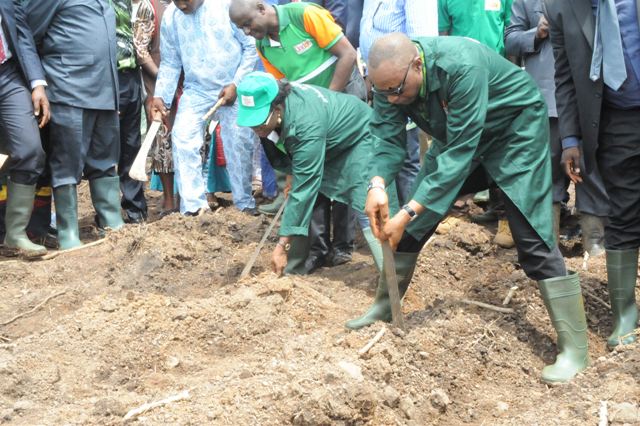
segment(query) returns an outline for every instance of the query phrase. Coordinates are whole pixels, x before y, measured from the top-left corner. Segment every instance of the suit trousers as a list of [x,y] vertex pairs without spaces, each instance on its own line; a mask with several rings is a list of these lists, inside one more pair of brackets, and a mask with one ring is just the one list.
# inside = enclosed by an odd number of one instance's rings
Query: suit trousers
[[118,112],[114,110],[97,110],[80,108],[51,102],[50,141],[51,153],[49,159],[53,187],[79,183],[83,176],[88,180],[92,180],[103,177],[116,177],[116,166],[118,162],[120,149]]
[[[523,215],[503,191],[502,195],[505,207],[505,215],[508,221],[518,254],[518,261],[529,278],[537,281],[560,276],[565,276],[567,272],[564,260],[556,244],[550,249]],[[459,192],[459,196],[475,193],[489,188],[486,171],[481,167],[477,167],[466,180]],[[420,251],[437,228],[437,224],[418,241],[405,231],[397,247],[398,252],[416,253]]]
[[39,175],[43,172],[45,163],[45,155],[41,142],[38,125],[34,113],[30,93],[18,69],[17,65],[12,59],[0,65],[0,152],[9,155],[5,169],[13,182],[28,185],[34,185],[38,180]]
[[147,216],[147,206],[143,188],[143,182],[135,180],[129,177],[129,172],[141,145],[141,125],[142,103],[141,77],[138,69],[122,70],[118,71],[119,85],[119,103],[120,113],[119,117],[120,129],[120,156],[118,164],[118,174],[120,178],[120,187],[122,194],[121,205],[128,217]]
[[605,227],[605,248],[611,250],[626,250],[640,247],[640,109],[630,110],[620,110],[604,106],[602,110],[600,123],[599,144],[597,154],[598,166],[603,178],[609,198],[610,213],[608,223]]
[[[581,162],[580,166],[583,182],[575,185],[576,201],[575,200],[576,208],[582,213],[603,217],[608,216],[609,210],[609,203],[604,183],[600,174],[598,168],[594,168],[590,173],[586,173],[586,168],[584,162],[584,155],[581,155]],[[561,163],[562,149],[558,126],[558,119],[554,117],[549,117],[550,131],[550,147],[552,166],[552,180],[553,202],[558,203],[564,201],[567,195],[567,189],[570,182]]]

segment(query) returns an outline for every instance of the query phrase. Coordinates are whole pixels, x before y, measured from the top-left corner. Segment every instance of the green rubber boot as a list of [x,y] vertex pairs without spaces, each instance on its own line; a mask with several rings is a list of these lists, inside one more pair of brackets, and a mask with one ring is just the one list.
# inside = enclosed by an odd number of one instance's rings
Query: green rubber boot
[[557,344],[558,352],[555,363],[544,367],[542,371],[542,380],[549,383],[558,383],[567,382],[589,365],[587,327],[579,278],[575,272],[569,272],[569,275],[547,279],[538,282],[543,300],[548,311],[554,327],[557,333]]
[[26,185],[15,183],[10,180],[7,183],[8,193],[5,217],[5,223],[6,233],[4,242],[4,246],[8,249],[15,250],[18,254],[27,258],[33,258],[42,256],[47,253],[47,249],[43,246],[35,244],[27,237],[26,230],[30,220],[35,196],[35,185]]
[[[345,327],[349,329],[356,330],[372,324],[379,321],[391,322],[392,318],[391,306],[389,298],[386,280],[383,273],[381,273],[378,281],[378,285],[374,302],[365,314],[360,317],[346,322]],[[402,253],[396,252],[394,256],[400,297],[404,296],[407,290],[415,269],[417,258],[419,253]]]
[[275,170],[276,181],[278,189],[278,193],[275,199],[271,203],[265,204],[258,206],[258,211],[263,214],[269,216],[275,216],[280,207],[285,199],[283,190],[286,184],[286,174]]
[[81,246],[82,244],[79,238],[79,232],[77,208],[77,190],[76,185],[64,185],[53,189],[54,197],[59,248],[63,250]]
[[620,338],[634,331],[637,326],[638,320],[638,311],[635,299],[635,292],[638,264],[638,249],[632,249],[630,250],[606,250],[606,258],[609,295],[613,316],[613,331],[606,343],[611,349],[620,344],[630,344],[636,340],[636,336],[632,335],[628,336],[621,340]]
[[383,255],[381,246],[380,242],[374,235],[370,227],[362,229],[363,234],[366,241],[373,256],[376,267],[381,274],[383,265]]
[[89,182],[91,197],[96,213],[96,220],[97,224],[100,229],[108,229],[116,230],[124,226],[124,222],[122,218],[120,206],[120,197],[119,176],[111,177],[110,176],[94,179]]
[[287,256],[288,260],[287,265],[285,268],[285,274],[303,275],[307,272],[304,267],[305,262],[308,256],[309,248],[309,239],[304,236],[295,236],[291,238],[290,249]]

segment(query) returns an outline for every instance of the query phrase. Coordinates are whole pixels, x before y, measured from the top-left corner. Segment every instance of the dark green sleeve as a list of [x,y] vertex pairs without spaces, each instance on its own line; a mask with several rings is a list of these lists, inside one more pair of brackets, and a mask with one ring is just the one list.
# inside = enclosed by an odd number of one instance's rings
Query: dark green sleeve
[[407,117],[398,106],[389,103],[385,96],[375,95],[373,103],[374,108],[374,112],[370,123],[371,133],[374,139],[374,149],[375,153],[372,159],[373,162],[369,179],[375,176],[380,176],[384,178],[386,184],[389,185],[393,181],[403,165],[406,154],[406,131]]
[[304,132],[292,137],[287,138],[285,145],[292,158],[292,171],[293,179],[292,188],[289,194],[287,204],[284,211],[279,233],[282,236],[300,235],[304,236],[308,235],[308,230],[314,205],[322,182],[324,168],[326,137],[326,130],[320,123],[309,120],[305,125]]
[[274,143],[269,140],[265,138],[261,138],[261,143],[264,149],[267,158],[271,166],[275,169],[279,171],[287,174],[291,174],[291,161],[289,157],[276,147]]
[[439,141],[439,152],[435,157],[435,165],[432,170],[428,170],[414,193],[413,199],[426,208],[442,215],[446,213],[470,172],[470,168],[484,129],[488,100],[488,71],[480,67],[466,67],[451,76],[447,92],[448,108],[446,141]]

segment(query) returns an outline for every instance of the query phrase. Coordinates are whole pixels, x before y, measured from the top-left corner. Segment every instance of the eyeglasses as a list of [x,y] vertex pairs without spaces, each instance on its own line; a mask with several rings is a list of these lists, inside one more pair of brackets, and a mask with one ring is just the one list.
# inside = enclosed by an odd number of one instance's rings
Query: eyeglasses
[[399,86],[395,88],[385,89],[379,89],[374,86],[372,88],[373,93],[385,96],[398,96],[402,94],[405,85],[409,70],[415,61],[419,57],[414,57],[408,65],[403,79]]
[[273,108],[270,113],[266,119],[262,124],[255,126],[252,127],[252,129],[258,130],[264,127],[270,122],[272,117],[275,110]]

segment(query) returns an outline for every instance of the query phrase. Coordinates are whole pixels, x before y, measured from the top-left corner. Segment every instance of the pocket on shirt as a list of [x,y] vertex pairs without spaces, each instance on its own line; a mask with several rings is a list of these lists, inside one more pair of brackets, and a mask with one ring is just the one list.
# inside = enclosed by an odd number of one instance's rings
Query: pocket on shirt
[[374,29],[384,32],[389,32],[390,30],[397,31],[403,31],[404,13],[400,8],[397,1],[393,0],[380,0],[372,17],[372,25]]

